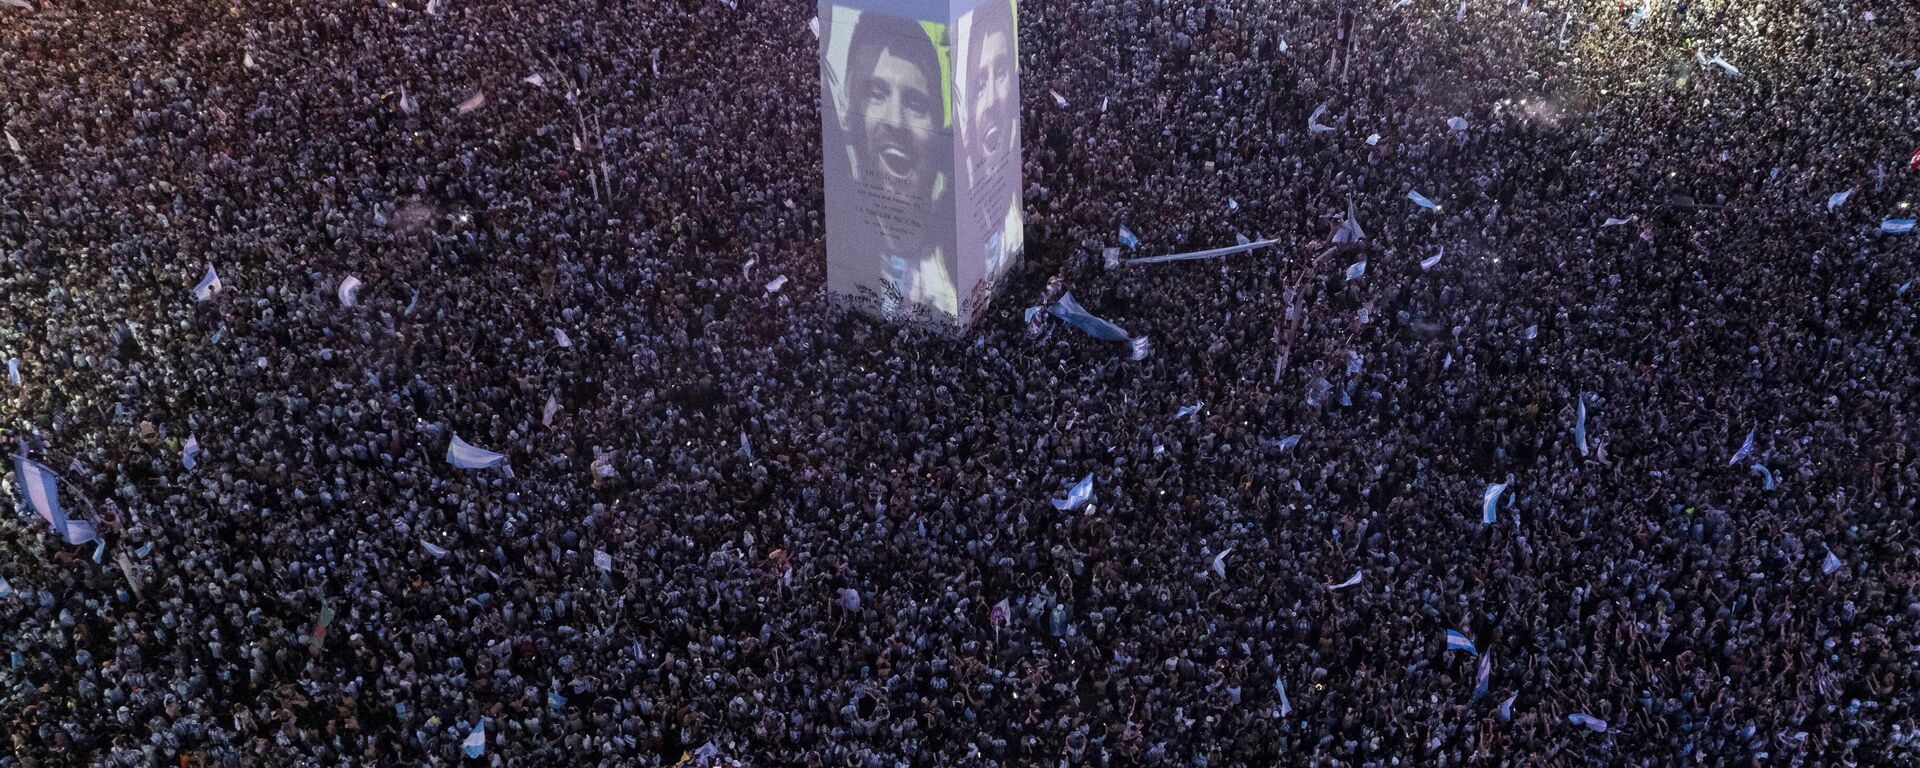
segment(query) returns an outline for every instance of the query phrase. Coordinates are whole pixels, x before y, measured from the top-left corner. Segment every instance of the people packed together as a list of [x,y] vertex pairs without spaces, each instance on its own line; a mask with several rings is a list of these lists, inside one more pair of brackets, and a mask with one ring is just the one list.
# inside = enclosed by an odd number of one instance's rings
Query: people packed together
[[[840,309],[824,289],[819,48],[810,4],[744,0],[635,2],[0,0],[0,424],[6,452],[58,474],[59,503],[99,531],[78,545],[48,527],[10,460],[0,521],[0,768],[71,766],[1775,766],[1913,765],[1920,719],[1920,316],[1920,233],[1906,232],[1920,198],[1920,32],[1910,5],[1890,0],[1322,0],[1030,0],[1018,9],[1026,253],[978,324],[955,335],[879,321]],[[1041,311],[1065,295],[1152,346],[1132,352]],[[1210,259],[1129,265],[1129,259],[1233,245],[1240,237],[1277,244]]]

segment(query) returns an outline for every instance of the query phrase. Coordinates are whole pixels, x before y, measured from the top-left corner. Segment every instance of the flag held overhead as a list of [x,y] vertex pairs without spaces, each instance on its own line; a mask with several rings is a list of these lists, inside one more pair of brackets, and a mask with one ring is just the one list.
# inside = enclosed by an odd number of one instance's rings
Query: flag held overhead
[[1057,510],[1078,510],[1090,501],[1093,495],[1093,478],[1090,472],[1069,489],[1065,499],[1054,499],[1050,502]]
[[457,435],[452,435],[446,454],[446,460],[455,467],[466,469],[485,469],[498,466],[505,467],[506,455],[479,448],[467,443]]
[[1508,483],[1490,484],[1484,493],[1482,507],[1484,524],[1493,524],[1497,519],[1497,504],[1502,494],[1507,490]]
[[1048,308],[1049,313],[1072,325],[1097,339],[1108,341],[1127,341],[1132,337],[1128,332],[1113,324],[1088,312],[1076,302],[1069,291]]
[[1446,633],[1446,646],[1449,651],[1458,650],[1477,655],[1477,651],[1473,643],[1460,631],[1448,629]]

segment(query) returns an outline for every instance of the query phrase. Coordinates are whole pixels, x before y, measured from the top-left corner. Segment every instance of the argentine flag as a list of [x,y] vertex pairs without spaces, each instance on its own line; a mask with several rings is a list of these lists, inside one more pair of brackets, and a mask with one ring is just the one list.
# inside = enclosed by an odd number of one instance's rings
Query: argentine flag
[[192,289],[192,293],[196,300],[202,302],[209,300],[223,288],[222,284],[214,268],[210,265],[202,280]]
[[1491,524],[1497,521],[1497,504],[1501,496],[1508,487],[1508,482],[1489,485],[1483,496],[1483,523]]
[[454,434],[451,439],[446,455],[447,461],[454,466],[463,469],[483,469],[505,465],[506,456],[470,445]]
[[1051,503],[1057,510],[1076,510],[1081,508],[1091,499],[1093,492],[1093,479],[1091,474],[1089,473],[1069,490],[1065,499],[1053,499]]
[[1447,650],[1461,650],[1477,656],[1477,651],[1473,643],[1461,632],[1452,629],[1446,631]]
[[1139,239],[1125,226],[1123,225],[1119,227],[1119,239],[1120,243],[1131,251],[1136,251],[1140,243]]
[[59,502],[56,475],[48,468],[23,456],[14,457],[17,481],[30,506],[59,534],[70,544],[82,544],[94,539],[96,535],[95,527],[90,521],[70,519]]

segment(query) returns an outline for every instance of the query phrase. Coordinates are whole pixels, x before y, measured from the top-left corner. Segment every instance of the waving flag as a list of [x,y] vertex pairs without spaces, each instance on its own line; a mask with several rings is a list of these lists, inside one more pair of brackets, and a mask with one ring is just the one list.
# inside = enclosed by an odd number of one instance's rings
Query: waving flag
[[1622,225],[1630,223],[1631,219],[1630,218],[1626,219],[1610,217],[1605,220],[1601,226],[1605,228]]
[[27,0],[0,0],[0,5],[6,5],[26,10],[30,12],[35,10],[34,6]]
[[466,469],[484,469],[505,465],[506,455],[482,449],[467,443],[456,434],[452,436],[446,454],[446,460],[455,467]]
[[1343,582],[1336,584],[1332,584],[1328,587],[1330,591],[1336,591],[1359,584],[1363,579],[1363,571],[1357,569],[1353,576]]
[[1491,524],[1497,521],[1497,504],[1501,496],[1508,487],[1508,483],[1502,483],[1489,485],[1484,494],[1483,501],[1483,523]]
[[483,92],[477,92],[457,107],[457,113],[460,115],[466,115],[484,106],[486,102],[486,98]]
[[545,83],[543,75],[539,73],[534,73],[523,79],[523,82],[538,87],[544,87]]
[[357,292],[363,283],[357,277],[349,276],[342,280],[337,290],[337,296],[342,305],[346,307],[354,307],[357,302]]
[[1050,90],[1049,92],[1059,107],[1064,109],[1068,107],[1069,103],[1067,99],[1056,90]]
[[1912,232],[1916,224],[1916,220],[1912,219],[1890,219],[1882,222],[1881,228],[1883,232],[1897,234]]
[[1763,490],[1771,491],[1775,490],[1777,486],[1775,478],[1769,469],[1760,464],[1754,464],[1749,468],[1752,474],[1763,478]]
[[1279,716],[1284,717],[1288,716],[1292,709],[1289,699],[1286,693],[1284,679],[1282,678],[1276,678],[1275,686],[1279,701]]
[[8,371],[8,377],[10,385],[17,387],[22,384],[22,378],[20,372],[20,360],[17,358],[10,358],[7,363]]
[[1827,202],[1827,208],[1830,213],[1834,211],[1837,207],[1845,203],[1855,189],[1850,188],[1834,194],[1830,196]]
[[92,521],[70,518],[60,504],[56,474],[48,468],[23,456],[14,456],[16,479],[20,489],[31,507],[60,535],[70,544],[83,544],[94,539],[97,535]]
[[595,566],[603,571],[610,573],[613,571],[614,565],[613,560],[609,552],[599,549],[594,549],[593,559]]
[[1335,128],[1320,123],[1319,120],[1328,110],[1328,103],[1322,102],[1309,117],[1308,126],[1311,133],[1322,133],[1335,131]]
[[1131,251],[1136,251],[1141,241],[1124,225],[1119,226],[1119,242]]
[[780,275],[766,284],[765,289],[767,293],[777,293],[788,281],[788,277],[784,275]]
[[1456,116],[1448,119],[1447,124],[1450,129],[1456,132],[1463,132],[1469,129],[1469,123],[1464,117]]
[[1487,694],[1490,680],[1492,659],[1490,652],[1482,655],[1476,676],[1476,683],[1472,697],[1475,701],[1483,697]]
[[480,758],[485,752],[486,739],[484,720],[476,725],[474,729],[462,743],[463,753],[469,758]]
[[1449,629],[1445,632],[1447,651],[1458,650],[1477,655],[1477,651],[1473,643],[1461,632]]
[[192,289],[192,294],[197,301],[203,302],[209,300],[223,288],[222,284],[214,268],[210,265],[201,281]]
[[1727,466],[1732,466],[1749,457],[1755,451],[1755,439],[1757,431],[1757,426],[1749,431],[1749,433],[1740,447],[1729,461]]
[[1217,575],[1224,580],[1226,577],[1225,560],[1227,556],[1235,547],[1229,546],[1217,554],[1212,560],[1210,568]]
[[1347,281],[1353,281],[1361,279],[1366,274],[1367,262],[1362,260],[1351,264],[1344,274]]
[[1048,308],[1049,313],[1076,327],[1097,339],[1108,341],[1127,341],[1130,337],[1129,333],[1115,325],[1088,312],[1077,303],[1069,291],[1061,297],[1056,303]]
[[1517,699],[1518,692],[1516,690],[1498,706],[1497,713],[1502,721],[1510,721],[1511,717],[1511,710],[1512,706]]
[[191,471],[197,468],[197,457],[201,452],[201,447],[195,435],[190,435],[183,446],[182,455],[182,461],[185,468]]
[[[1909,170],[1920,170],[1920,148],[1917,148],[1911,157],[1908,165]],[[1920,77],[1920,70],[1916,70],[1916,75]]]
[[1332,237],[1334,243],[1353,243],[1365,241],[1366,236],[1364,230],[1357,221],[1354,200],[1349,196],[1347,216],[1342,225]]
[[1091,500],[1093,493],[1093,476],[1089,473],[1069,489],[1065,499],[1054,499],[1050,502],[1057,510],[1078,510]]
[[1829,575],[1844,567],[1842,562],[1829,547],[1822,563],[1822,574]]
[[1233,197],[1229,196],[1228,199],[1228,208],[1229,212],[1235,212],[1239,209],[1239,205]]
[[1181,406],[1177,411],[1174,418],[1178,420],[1201,411],[1204,404],[1195,404],[1187,406]]
[[1152,348],[1150,339],[1146,336],[1139,336],[1129,339],[1130,352],[1129,360],[1134,361],[1144,360],[1151,355]]
[[559,347],[566,348],[572,348],[572,343],[570,338],[563,329],[558,328],[554,328],[553,333],[556,342]]
[[1365,143],[1370,146],[1377,146],[1377,145],[1381,138],[1380,134],[1376,133],[1373,133],[1366,138]]
[[1418,192],[1414,190],[1409,190],[1407,198],[1424,208],[1431,210],[1439,210],[1440,206]]
[[1577,416],[1574,431],[1579,451],[1583,457],[1589,454],[1586,431],[1586,409],[1584,403],[1584,393],[1580,393],[1577,398]]
[[1576,713],[1568,715],[1568,722],[1577,725],[1582,725],[1596,732],[1605,733],[1608,729],[1608,724],[1605,720],[1582,713]]
[[420,542],[425,550],[432,556],[437,559],[446,557],[449,553],[448,550],[438,546],[427,540],[421,538]]
[[1444,256],[1444,246],[1442,246],[1437,254],[1422,261],[1419,265],[1422,271],[1426,271],[1439,264]]
[[[1257,241],[1248,240],[1244,235],[1237,235],[1238,245],[1206,250],[1132,259],[1125,261],[1128,266],[1180,261],[1208,259],[1231,254],[1252,251],[1278,243],[1279,239],[1268,239]],[[1117,255],[1118,249],[1113,249]]]
[[543,426],[551,426],[555,414],[562,409],[555,396],[551,394],[543,409],[542,416],[542,422]]

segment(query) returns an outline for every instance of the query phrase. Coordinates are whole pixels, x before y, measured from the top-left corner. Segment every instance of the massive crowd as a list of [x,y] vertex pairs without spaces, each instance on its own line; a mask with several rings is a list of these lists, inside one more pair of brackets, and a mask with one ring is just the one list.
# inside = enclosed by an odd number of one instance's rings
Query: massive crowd
[[[817,54],[805,4],[714,0],[166,3],[41,0],[0,4],[0,358],[19,359],[19,382],[0,386],[0,426],[64,478],[68,506],[105,517],[103,546],[62,543],[7,484],[0,559],[0,765],[1004,765],[1899,765],[1913,762],[1920,641],[1915,236],[1881,232],[1915,198],[1920,30],[1893,0],[1690,2],[1121,0],[1029,3],[1020,10],[1028,255],[981,324],[960,340],[847,315],[824,296]],[[1208,261],[1109,268],[1100,256],[1124,223],[1155,253],[1275,236],[1280,247]],[[1144,361],[1026,309],[1066,292],[1155,345]],[[443,459],[452,436],[507,454],[512,472],[458,470]],[[1095,498],[1071,511],[1047,503],[1090,472]],[[1351,199],[1367,240],[1329,248]],[[211,265],[223,288],[201,303],[189,291]],[[1482,490],[1504,481],[1495,523],[1482,522]],[[350,308],[335,293],[349,275],[365,283]]]

